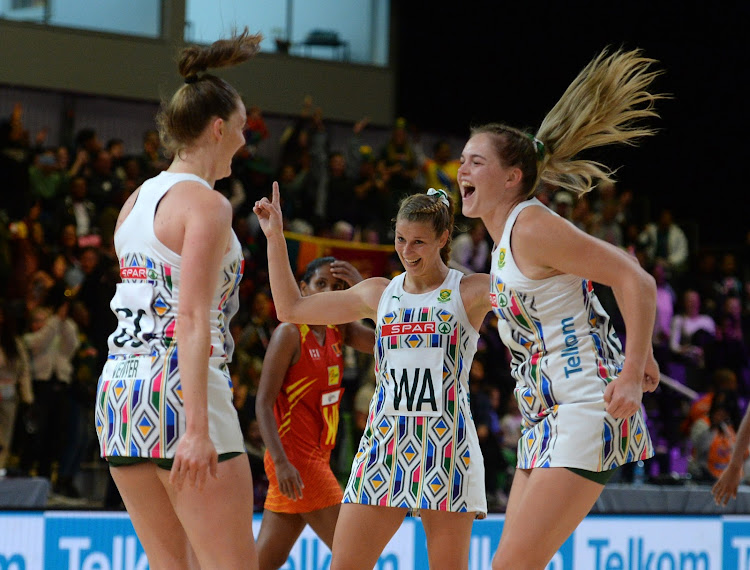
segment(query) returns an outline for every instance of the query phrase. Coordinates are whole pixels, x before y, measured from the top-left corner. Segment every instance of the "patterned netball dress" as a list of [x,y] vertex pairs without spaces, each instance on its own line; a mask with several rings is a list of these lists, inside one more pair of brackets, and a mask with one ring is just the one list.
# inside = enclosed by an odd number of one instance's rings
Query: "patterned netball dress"
[[546,207],[535,198],[518,204],[508,218],[500,241],[493,250],[491,274],[491,302],[498,319],[498,332],[512,354],[511,371],[516,381],[515,395],[523,418],[522,435],[518,443],[518,468],[568,467],[600,472],[653,455],[652,443],[641,410],[628,419],[615,419],[605,411],[604,389],[620,373],[624,359],[622,347],[608,316],[595,294],[591,282],[572,275],[562,275],[536,280],[525,277],[515,264],[510,246],[511,231],[519,213],[526,207]]
[[343,359],[341,333],[336,326],[327,326],[325,340],[321,346],[308,326],[302,324],[297,326],[300,336],[300,356],[298,362],[289,367],[274,406],[274,414],[278,427],[278,432],[287,457],[299,472],[305,487],[302,499],[291,500],[280,491],[273,461],[268,450],[264,456],[265,469],[269,480],[269,487],[263,508],[274,512],[293,513],[306,513],[336,505],[342,501],[342,490],[330,466],[331,451],[335,446],[339,420],[339,406],[344,390],[341,385],[344,364]]
[[[121,281],[111,302],[111,308],[118,318],[118,326],[108,339],[109,355],[98,383],[96,401],[95,422],[102,457],[173,458],[179,439],[185,431],[185,416],[178,363],[178,345],[175,335],[182,258],[162,244],[154,234],[153,223],[157,205],[169,189],[178,182],[188,180],[200,182],[212,191],[206,182],[194,175],[163,172],[142,185],[133,209],[115,234],[115,246],[120,264]],[[208,400],[209,433],[218,453],[244,452],[244,442],[235,408],[232,402],[232,389],[227,364],[234,351],[228,323],[238,308],[237,293],[244,266],[239,241],[234,237],[230,251],[223,256],[220,278],[212,300],[210,314],[211,340],[207,388]]]
[[403,285],[405,273],[394,278],[384,291],[378,306],[375,354],[376,389],[370,404],[367,424],[354,460],[343,502],[406,508],[413,512],[424,509],[458,512],[473,512],[483,518],[487,512],[484,482],[484,465],[469,405],[468,375],[479,335],[468,320],[460,294],[461,272],[451,269],[440,288],[420,295],[405,292]]

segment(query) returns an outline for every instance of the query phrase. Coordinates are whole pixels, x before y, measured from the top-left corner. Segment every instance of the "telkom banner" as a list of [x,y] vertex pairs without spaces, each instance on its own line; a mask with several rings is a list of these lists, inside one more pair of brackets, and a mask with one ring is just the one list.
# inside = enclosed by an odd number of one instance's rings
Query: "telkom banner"
[[[635,516],[589,515],[548,564],[548,570],[750,570],[750,516]],[[145,570],[149,568],[147,558],[136,536],[127,514],[118,512],[12,512],[0,512],[0,570]],[[385,549],[377,565],[376,570],[428,570],[428,564],[425,535],[419,519],[408,518]],[[484,570],[489,568],[502,531],[503,519],[501,515],[491,515],[485,520],[475,521],[471,539],[470,570]],[[330,566],[331,552],[312,532],[307,528],[295,545],[283,570],[327,570]],[[253,524],[256,535],[262,518],[256,514]]]

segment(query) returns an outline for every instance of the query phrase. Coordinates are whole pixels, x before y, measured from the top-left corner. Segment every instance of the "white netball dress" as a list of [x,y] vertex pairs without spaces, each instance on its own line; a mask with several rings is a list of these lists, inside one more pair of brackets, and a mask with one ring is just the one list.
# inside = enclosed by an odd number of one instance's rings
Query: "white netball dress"
[[[178,362],[179,347],[175,335],[181,271],[181,256],[170,250],[157,239],[153,226],[157,206],[168,190],[178,182],[188,180],[200,182],[211,192],[209,184],[195,175],[163,172],[142,185],[133,209],[115,234],[115,247],[119,259],[121,280],[110,306],[118,318],[118,328],[108,339],[109,355],[98,384],[95,421],[102,457],[173,458],[178,441],[186,428]],[[237,414],[232,402],[232,387],[227,365],[232,356],[233,344],[229,329],[229,321],[238,308],[237,293],[244,265],[239,242],[235,236],[230,249],[223,257],[220,278],[212,300],[210,314],[211,340],[208,376],[208,402],[209,432],[218,454],[244,452],[245,448]]]
[[492,253],[491,278],[491,302],[498,319],[499,335],[512,354],[511,371],[516,382],[515,395],[523,417],[522,436],[518,443],[518,468],[568,467],[600,472],[628,463],[651,457],[654,452],[641,409],[629,419],[616,419],[606,412],[603,396],[606,386],[620,374],[624,358],[622,346],[607,315],[595,294],[591,281],[567,274],[536,280],[525,277],[515,264],[510,245],[511,231],[520,212],[527,207],[545,207],[539,200],[531,199],[516,206],[508,218],[501,238]]
[[436,290],[419,295],[407,293],[403,287],[405,272],[394,278],[384,291],[378,306],[375,354],[376,389],[370,404],[367,424],[354,460],[343,502],[406,508],[414,512],[425,509],[459,512],[474,512],[482,518],[487,512],[484,484],[484,465],[469,405],[468,377],[479,334],[469,323],[460,294],[461,272],[451,269],[442,285]]

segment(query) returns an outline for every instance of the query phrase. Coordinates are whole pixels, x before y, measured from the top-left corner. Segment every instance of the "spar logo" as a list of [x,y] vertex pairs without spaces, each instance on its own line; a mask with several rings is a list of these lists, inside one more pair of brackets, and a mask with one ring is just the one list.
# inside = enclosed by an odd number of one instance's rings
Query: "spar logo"
[[435,322],[418,322],[414,323],[406,323],[386,324],[381,326],[381,336],[392,336],[414,334],[435,334],[437,332],[441,334],[450,334],[453,330],[453,326],[449,323],[445,322],[441,322],[436,326]]
[[381,336],[392,336],[410,334],[434,334],[436,330],[435,322],[416,322],[414,323],[399,323],[382,325],[381,332]]
[[140,267],[134,266],[132,267],[122,267],[120,270],[120,275],[122,279],[139,280],[155,280],[158,276],[157,272],[152,268]]

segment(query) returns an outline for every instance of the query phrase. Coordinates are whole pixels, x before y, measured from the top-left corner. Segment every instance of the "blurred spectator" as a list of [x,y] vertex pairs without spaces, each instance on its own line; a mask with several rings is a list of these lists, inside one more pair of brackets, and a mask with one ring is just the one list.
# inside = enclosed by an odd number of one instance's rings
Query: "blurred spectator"
[[9,119],[0,121],[0,172],[3,178],[3,185],[7,190],[0,193],[0,209],[5,211],[10,220],[18,220],[25,216],[29,208],[31,201],[29,171],[33,158],[29,142],[28,133],[23,124],[23,106],[18,102],[13,108]]
[[76,134],[74,141],[74,153],[76,157],[69,173],[69,177],[78,176],[90,177],[91,172],[91,166],[97,153],[103,148],[102,144],[95,129],[86,127],[79,130]]
[[442,189],[449,193],[453,201],[455,214],[460,214],[461,210],[461,195],[458,187],[457,178],[457,173],[460,166],[460,160],[453,157],[451,146],[450,142],[444,139],[440,139],[433,145],[433,154],[431,158],[427,158],[422,165],[422,171],[424,183],[424,190],[429,188]]
[[746,397],[750,394],[750,386],[746,385],[748,367],[750,363],[747,340],[748,323],[742,312],[742,302],[738,296],[730,296],[725,298],[717,317],[717,324],[715,341],[708,348],[706,354],[706,365],[709,370],[724,368],[732,370],[741,381],[741,394]]
[[140,168],[140,173],[143,179],[151,178],[157,175],[168,167],[169,161],[164,152],[157,129],[149,129],[143,132],[141,153],[137,155]]
[[[390,226],[389,221],[391,214],[387,209],[390,199],[390,188],[388,184],[388,177],[385,171],[384,162],[376,160],[371,147],[367,145],[363,145],[357,148],[358,156],[356,160],[358,171],[354,179],[354,188],[352,212],[352,222],[364,242],[379,243],[386,239]],[[369,233],[371,237],[367,237]]]
[[52,218],[58,207],[58,203],[63,199],[67,182],[66,173],[60,170],[57,157],[54,150],[49,149],[36,156],[34,162],[29,169],[29,175],[31,198],[40,202],[41,212],[40,220],[47,230],[54,227]]
[[64,435],[64,445],[60,459],[56,480],[53,488],[56,493],[73,498],[80,498],[81,492],[75,485],[74,481],[78,473],[95,436],[93,425],[94,404],[98,379],[101,368],[101,361],[97,349],[86,332],[90,327],[90,310],[82,301],[73,301],[70,307],[70,314],[77,327],[79,343],[72,360],[73,370],[70,386],[67,393],[68,424],[57,427]]
[[0,474],[5,472],[13,438],[17,412],[19,408],[19,404],[27,408],[33,403],[33,396],[28,353],[18,333],[16,312],[7,302],[0,306]]
[[601,204],[601,210],[594,225],[590,231],[591,235],[618,247],[622,247],[624,242],[622,228],[617,218],[619,211],[617,201],[610,199]]
[[72,360],[79,345],[77,324],[68,316],[69,302],[63,302],[58,308],[38,307],[31,314],[31,331],[22,335],[29,352],[34,402],[25,419],[26,443],[21,451],[20,470],[27,475],[36,467],[36,475],[51,479],[53,462],[60,461],[63,448],[63,434],[68,421],[68,396],[73,374]]
[[249,321],[242,330],[238,346],[240,346],[252,357],[258,357],[262,359],[265,355],[266,350],[272,333],[278,323],[275,317],[271,300],[270,295],[264,291],[257,291],[254,296],[252,302],[251,316]]
[[674,310],[677,303],[677,294],[667,278],[666,269],[662,260],[654,262],[651,272],[656,282],[657,291],[656,306],[656,316],[652,341],[654,348],[654,355],[661,369],[665,370],[667,364],[670,360],[670,347],[671,329],[674,316]]
[[715,303],[715,310],[722,311],[725,300],[730,297],[737,297],[741,299],[744,297],[744,285],[740,275],[740,269],[737,262],[737,255],[731,251],[727,251],[722,254],[719,262],[718,269],[713,286],[713,293],[712,298]]
[[85,332],[90,343],[96,350],[99,368],[104,366],[108,348],[108,336],[117,328],[117,319],[110,308],[110,301],[114,296],[117,282],[119,282],[119,265],[115,259],[107,257],[101,249],[96,247],[85,247],[80,254],[79,263],[83,278],[78,286],[74,287],[73,292],[75,300],[80,301],[96,317],[92,319],[85,319],[86,327]]
[[215,183],[214,188],[225,196],[230,203],[235,213],[243,209],[246,201],[246,194],[241,180],[233,174],[229,176],[219,180]]
[[663,208],[660,213],[657,223],[649,222],[644,228],[640,237],[640,242],[644,249],[648,263],[653,263],[658,259],[664,260],[670,281],[680,289],[682,276],[688,267],[689,245],[685,232],[674,222],[671,209]]
[[[694,423],[699,419],[708,416],[715,393],[725,393],[729,395],[736,401],[738,392],[738,379],[735,373],[731,370],[723,368],[719,368],[711,374],[710,381],[706,391],[697,399],[692,402],[686,415],[681,424],[680,429],[683,436],[689,437]],[[735,416],[732,421],[737,423],[741,420]]]
[[570,218],[572,223],[581,230],[589,234],[594,224],[594,215],[591,209],[590,202],[586,195],[581,195],[575,202]]
[[[469,379],[470,397],[470,405],[484,462],[485,470],[485,489],[488,505],[488,510],[497,512],[505,507],[507,500],[503,490],[499,488],[498,481],[499,474],[505,472],[507,465],[505,457],[502,452],[502,431],[497,409],[493,404],[489,394],[490,389],[486,384],[484,367],[482,361],[475,358],[472,362]],[[497,398],[499,399],[499,390],[495,389]]]
[[260,107],[256,105],[248,105],[246,112],[247,119],[245,132],[246,148],[250,156],[257,154],[259,144],[268,138],[270,134]]
[[345,221],[354,226],[357,217],[354,208],[355,204],[354,197],[355,182],[347,173],[347,165],[344,155],[339,152],[334,152],[329,155],[328,168],[322,184],[326,187],[323,191],[326,197],[325,218],[327,224],[332,225],[339,221]]
[[671,329],[670,347],[674,361],[684,364],[686,384],[697,391],[705,391],[705,350],[714,341],[716,334],[716,327],[714,319],[701,311],[701,300],[699,294],[694,289],[688,289],[683,293],[681,310],[673,317]]
[[729,462],[736,438],[736,431],[738,424],[734,423],[732,418],[736,415],[736,401],[730,393],[718,392],[713,397],[708,414],[695,421],[691,429],[690,438],[692,445],[692,455],[688,468],[693,480],[700,482],[712,483],[716,481],[726,467]]
[[75,233],[78,238],[94,233],[97,216],[97,209],[95,204],[88,198],[88,180],[82,176],[76,176],[71,180],[68,195],[64,197],[56,216],[58,224],[58,229],[67,225],[74,225],[75,229]]
[[451,249],[450,267],[460,270],[466,274],[487,272],[489,268],[490,250],[487,231],[482,220],[477,218],[470,221],[470,226],[468,230],[459,234],[452,240]]
[[100,212],[112,202],[114,196],[119,192],[122,187],[122,180],[117,175],[114,170],[112,156],[107,150],[101,149],[94,154],[89,174],[87,178],[87,198],[94,203],[96,215]]
[[385,161],[385,167],[389,177],[392,202],[389,206],[389,211],[396,212],[396,206],[401,198],[418,190],[415,181],[419,172],[419,167],[417,155],[408,137],[407,124],[405,118],[398,118],[393,127],[389,138],[382,148],[380,154],[381,158]]
[[719,281],[718,258],[716,252],[709,249],[702,249],[694,261],[695,267],[691,275],[690,282],[690,287],[696,290],[699,294],[702,301],[705,312],[710,315],[716,315],[718,311],[718,300],[716,288]]
[[551,203],[551,209],[564,218],[568,220],[572,220],[575,201],[572,194],[565,190],[558,190],[554,192]]
[[107,141],[105,149],[109,154],[111,161],[111,169],[113,174],[123,183],[126,178],[125,163],[127,159],[125,152],[125,144],[123,140],[119,138],[112,138]]

